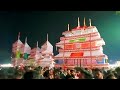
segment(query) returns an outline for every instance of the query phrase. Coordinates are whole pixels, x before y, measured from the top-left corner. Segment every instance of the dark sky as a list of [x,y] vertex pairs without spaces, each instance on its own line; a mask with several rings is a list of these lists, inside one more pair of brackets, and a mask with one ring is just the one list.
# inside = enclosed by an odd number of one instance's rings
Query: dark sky
[[[23,43],[26,36],[28,37],[28,44],[32,47],[36,46],[36,42],[38,39],[39,43],[39,48],[46,40],[46,35],[48,32],[49,36],[49,40],[54,47],[55,45],[55,43],[59,42],[61,36],[63,31],[67,30],[67,26],[68,22],[70,24],[70,28],[73,28],[77,26],[77,17],[80,17],[80,22],[83,26],[83,18],[86,17],[86,22],[88,26],[89,24],[89,23],[88,19],[91,18],[92,20],[92,25],[96,26],[101,35],[104,39],[106,43],[106,44],[104,47],[104,53],[107,54],[110,60],[116,60],[120,59],[120,33],[119,35],[120,29],[120,15],[116,15],[116,12],[114,11],[32,11],[26,12],[28,11],[20,12],[0,11],[0,32],[1,30],[0,36],[1,40],[0,49],[0,63],[6,63],[10,62],[11,51],[12,43],[16,41],[17,39],[18,32],[21,32],[21,40]],[[55,46],[54,48],[55,54],[57,53],[55,50]]]

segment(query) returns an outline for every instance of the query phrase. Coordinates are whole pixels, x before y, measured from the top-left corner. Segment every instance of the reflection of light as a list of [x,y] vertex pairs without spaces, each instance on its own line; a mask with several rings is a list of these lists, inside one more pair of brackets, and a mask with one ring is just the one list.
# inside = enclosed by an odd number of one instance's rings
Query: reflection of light
[[12,64],[1,64],[1,67],[13,67]]

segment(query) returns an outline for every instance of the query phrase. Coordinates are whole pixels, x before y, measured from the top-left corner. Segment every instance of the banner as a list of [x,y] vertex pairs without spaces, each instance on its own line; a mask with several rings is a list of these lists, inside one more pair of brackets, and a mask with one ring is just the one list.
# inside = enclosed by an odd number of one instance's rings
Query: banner
[[85,42],[86,38],[82,37],[84,38],[78,38],[73,40],[69,40],[70,43],[79,42]]
[[[95,47],[96,46],[96,42],[90,42],[92,43],[88,42],[86,43],[81,44],[81,48],[86,48]],[[91,45],[90,46],[90,44],[91,44]]]
[[55,60],[55,63],[58,64],[63,64],[65,62],[62,60]]
[[69,40],[70,44],[71,43],[75,42],[75,40]]
[[97,64],[105,64],[105,59],[104,58],[100,61],[101,60],[96,60]]
[[78,52],[80,53],[71,53],[70,57],[79,57],[83,56],[84,53],[82,52]]
[[85,42],[86,38],[79,38],[75,40],[78,42]]
[[68,45],[65,45],[65,49],[68,50],[66,49],[70,50],[68,49],[73,49],[74,45],[72,44]]

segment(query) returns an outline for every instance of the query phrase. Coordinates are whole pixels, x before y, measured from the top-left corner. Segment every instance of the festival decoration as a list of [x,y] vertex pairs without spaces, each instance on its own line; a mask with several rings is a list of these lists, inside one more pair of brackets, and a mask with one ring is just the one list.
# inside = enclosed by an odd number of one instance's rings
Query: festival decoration
[[55,57],[55,61],[56,59],[58,63],[61,59],[63,62],[64,63],[59,65],[61,65],[69,67],[108,67],[109,65],[109,63],[104,61],[106,60],[106,58],[107,54],[106,56],[103,52],[103,50],[102,46],[106,44],[105,43],[103,39],[100,35],[96,27],[91,25],[91,19],[89,19],[90,25],[88,26],[86,25],[85,18],[84,19],[84,25],[82,26],[80,26],[80,22],[78,17],[78,26],[73,29],[70,30],[69,25],[68,26],[68,30],[62,33],[63,36],[64,34],[64,36],[60,38],[60,42],[56,43],[56,45],[59,49],[59,55],[58,53]]

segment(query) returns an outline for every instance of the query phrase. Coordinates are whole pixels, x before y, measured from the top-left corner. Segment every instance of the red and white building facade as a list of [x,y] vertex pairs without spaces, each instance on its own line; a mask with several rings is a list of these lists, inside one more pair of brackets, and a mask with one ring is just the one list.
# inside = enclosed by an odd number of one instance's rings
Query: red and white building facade
[[103,52],[103,47],[101,46],[105,45],[105,43],[103,39],[100,35],[100,33],[99,33],[97,28],[96,27],[91,25],[91,19],[88,21],[90,21],[90,25],[88,26],[86,26],[85,21],[85,17],[84,20],[84,26],[80,26],[79,17],[78,20],[78,25],[77,27],[72,29],[73,30],[69,30],[69,23],[68,26],[68,30],[62,33],[63,37],[60,37],[60,42],[56,43],[56,47],[59,48],[58,52],[60,53],[54,57],[55,60],[63,60],[63,64],[60,64],[65,66],[68,67],[108,67],[109,65],[110,64],[105,61],[108,59],[107,54],[106,56]]

